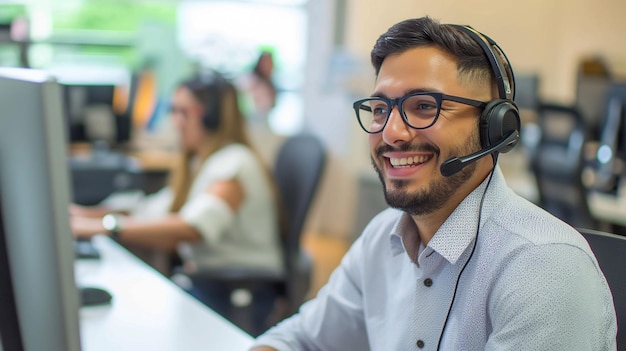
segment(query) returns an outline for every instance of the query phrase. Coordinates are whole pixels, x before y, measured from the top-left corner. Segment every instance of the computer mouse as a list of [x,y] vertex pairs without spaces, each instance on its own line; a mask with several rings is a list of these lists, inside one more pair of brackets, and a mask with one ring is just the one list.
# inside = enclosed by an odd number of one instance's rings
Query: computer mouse
[[84,306],[89,306],[102,305],[111,303],[112,295],[106,290],[101,288],[93,287],[82,287],[78,290],[80,291],[81,305]]
[[100,259],[100,252],[95,246],[91,239],[74,239],[74,248],[75,254],[77,259]]

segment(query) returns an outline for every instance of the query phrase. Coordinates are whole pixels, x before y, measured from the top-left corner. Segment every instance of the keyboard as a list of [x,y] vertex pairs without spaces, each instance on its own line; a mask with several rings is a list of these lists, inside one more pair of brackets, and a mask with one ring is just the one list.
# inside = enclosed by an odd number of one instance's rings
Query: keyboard
[[97,248],[96,248],[91,240],[79,239],[74,239],[74,247],[75,255],[77,259],[100,259],[100,254]]

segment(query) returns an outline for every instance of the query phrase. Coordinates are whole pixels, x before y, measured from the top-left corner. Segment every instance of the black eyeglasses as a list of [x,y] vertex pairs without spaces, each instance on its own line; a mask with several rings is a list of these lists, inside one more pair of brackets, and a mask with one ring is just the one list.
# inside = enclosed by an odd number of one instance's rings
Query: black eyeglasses
[[353,107],[360,125],[368,133],[373,134],[381,132],[384,128],[394,106],[398,106],[401,115],[405,123],[410,127],[416,129],[424,129],[428,128],[434,124],[439,116],[443,99],[481,108],[485,108],[486,103],[476,100],[433,92],[420,92],[411,94],[398,98],[390,99],[382,97],[372,97],[359,100],[353,103]]

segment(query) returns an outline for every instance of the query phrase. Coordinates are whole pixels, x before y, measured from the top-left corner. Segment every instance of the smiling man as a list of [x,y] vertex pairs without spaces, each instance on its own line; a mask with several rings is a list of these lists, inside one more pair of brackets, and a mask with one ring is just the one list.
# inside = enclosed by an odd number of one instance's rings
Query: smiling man
[[372,163],[382,182],[386,199],[391,207],[374,218],[348,252],[323,289],[296,314],[268,331],[257,340],[255,350],[616,350],[616,318],[610,290],[586,241],[575,229],[517,195],[508,187],[497,163],[498,155],[512,149],[519,138],[520,121],[514,101],[514,77],[507,58],[493,40],[467,26],[446,25],[425,17],[399,22],[379,37],[370,55],[377,78],[372,95],[353,103],[358,123],[369,136]]

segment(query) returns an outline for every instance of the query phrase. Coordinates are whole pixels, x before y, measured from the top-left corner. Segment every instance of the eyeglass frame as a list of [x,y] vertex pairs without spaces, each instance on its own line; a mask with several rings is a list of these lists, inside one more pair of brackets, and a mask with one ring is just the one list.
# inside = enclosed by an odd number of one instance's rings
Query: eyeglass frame
[[[397,106],[404,123],[412,129],[420,130],[429,128],[436,123],[440,114],[443,101],[446,100],[456,102],[483,109],[487,106],[487,103],[481,101],[447,94],[436,92],[416,92],[397,98],[390,99],[385,97],[374,96],[358,100],[353,103],[353,108],[355,111],[355,115],[361,128],[368,134],[376,134],[382,132],[386,126],[394,106]],[[437,104],[437,112],[430,124],[424,127],[416,127],[410,124],[403,108],[403,103],[409,98],[422,95],[432,96]],[[388,112],[384,123],[380,129],[374,132],[367,129],[363,124],[360,117],[359,108],[364,102],[378,100],[386,102],[388,107]]]

